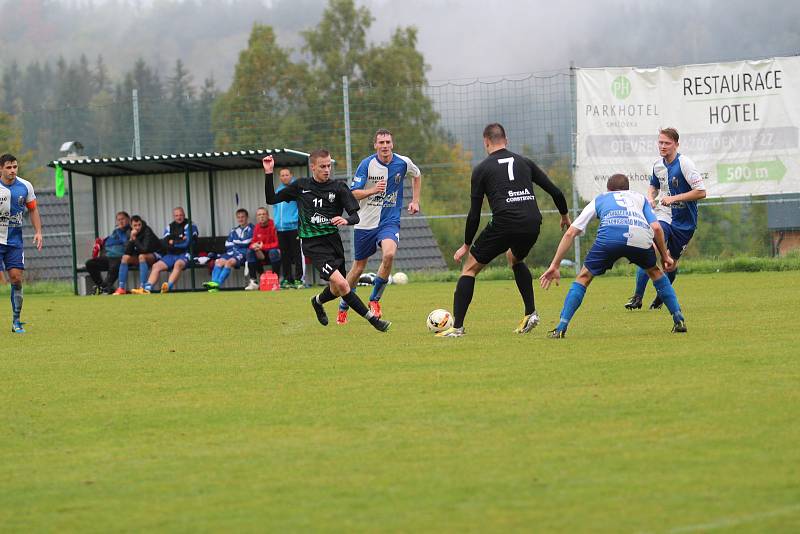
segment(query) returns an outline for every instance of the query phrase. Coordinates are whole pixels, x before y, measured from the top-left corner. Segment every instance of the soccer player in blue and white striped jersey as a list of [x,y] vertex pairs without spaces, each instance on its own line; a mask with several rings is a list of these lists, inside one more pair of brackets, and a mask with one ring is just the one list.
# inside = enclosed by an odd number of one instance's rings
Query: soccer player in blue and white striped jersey
[[24,267],[24,258],[22,228],[24,211],[28,210],[35,234],[32,240],[39,251],[42,247],[42,233],[41,220],[37,205],[34,189],[31,183],[17,176],[18,166],[17,158],[10,154],[2,154],[0,158],[0,263],[3,263],[11,286],[12,322],[12,333],[25,333],[20,317],[23,303],[23,292],[22,287]]
[[[707,197],[703,178],[692,161],[678,152],[679,142],[679,134],[675,128],[666,128],[659,131],[658,145],[661,158],[655,162],[648,192],[648,200],[655,211],[665,235],[665,242],[676,264],[676,269],[666,274],[672,284],[677,274],[677,263],[688,245],[697,227],[697,201]],[[628,309],[638,309],[642,307],[642,302],[648,279],[646,273],[640,267],[637,271],[635,293],[624,306]],[[650,305],[650,309],[660,309],[663,303],[658,295]]]
[[[380,246],[382,255],[381,263],[373,283],[373,288],[369,301],[369,308],[377,317],[381,317],[380,300],[388,282],[400,237],[400,219],[403,208],[403,186],[406,175],[412,176],[412,199],[408,205],[408,214],[418,213],[421,187],[421,172],[410,158],[393,152],[393,136],[389,130],[379,128],[374,138],[376,153],[362,160],[357,169],[351,187],[352,193],[359,202],[360,222],[354,226],[355,256],[353,264],[347,275],[348,284],[354,289],[369,260]],[[337,324],[345,324],[347,320],[347,305],[342,300],[337,317]]]
[[540,285],[547,290],[553,281],[558,285],[560,278],[559,265],[577,236],[583,233],[591,220],[597,217],[600,221],[596,240],[586,257],[582,269],[571,286],[565,300],[558,325],[548,335],[552,338],[563,338],[573,316],[581,304],[588,286],[595,276],[603,274],[619,259],[624,257],[644,270],[653,282],[659,296],[667,306],[673,318],[673,332],[686,332],[686,325],[676,296],[668,277],[659,269],[653,244],[657,248],[665,271],[670,272],[674,267],[674,262],[664,240],[664,233],[647,199],[640,193],[629,191],[629,180],[624,174],[614,174],[607,182],[608,192],[598,196],[588,204],[567,230],[548,269],[540,278]]

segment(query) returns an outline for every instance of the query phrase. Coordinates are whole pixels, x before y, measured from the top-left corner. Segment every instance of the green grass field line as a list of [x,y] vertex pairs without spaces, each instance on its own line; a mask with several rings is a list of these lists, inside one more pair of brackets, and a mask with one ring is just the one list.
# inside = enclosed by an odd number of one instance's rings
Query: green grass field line
[[[393,325],[389,334],[379,334],[353,313],[347,327],[317,325],[308,302],[313,291],[94,297],[37,294],[26,296],[24,314],[29,333],[18,337],[5,330],[0,369],[0,531],[262,531],[266,530],[383,531],[528,531],[679,532],[727,530],[742,532],[800,530],[800,364],[798,360],[800,278],[796,272],[681,275],[675,285],[690,328],[685,337],[670,334],[671,321],[666,311],[625,311],[622,306],[632,292],[632,279],[613,277],[595,279],[564,340],[547,340],[543,333],[556,322],[569,282],[535,296],[544,324],[525,337],[511,333],[523,311],[514,282],[478,280],[463,339],[436,339],[423,324],[430,309],[452,306],[453,284],[432,282],[389,287],[383,305]],[[336,306],[326,306],[333,320]]]

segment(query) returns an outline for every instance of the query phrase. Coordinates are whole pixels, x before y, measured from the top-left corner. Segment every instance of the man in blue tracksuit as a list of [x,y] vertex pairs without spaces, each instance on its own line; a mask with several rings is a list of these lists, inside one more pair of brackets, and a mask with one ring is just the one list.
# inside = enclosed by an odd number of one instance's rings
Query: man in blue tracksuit
[[[303,274],[300,241],[298,234],[298,209],[296,200],[277,203],[273,209],[273,213],[281,255],[281,271],[283,275],[282,288],[303,288],[302,278]],[[295,180],[288,168],[282,168],[279,172],[279,178],[281,185],[276,189],[276,193],[280,191]]]

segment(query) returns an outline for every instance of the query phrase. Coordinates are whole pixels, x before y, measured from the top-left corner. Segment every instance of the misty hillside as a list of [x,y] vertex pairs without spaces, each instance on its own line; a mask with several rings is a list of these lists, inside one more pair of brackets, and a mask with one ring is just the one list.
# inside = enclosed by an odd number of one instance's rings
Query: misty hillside
[[[560,3],[519,0],[363,0],[356,2],[369,8],[374,18],[368,39],[383,43],[399,25],[418,28],[419,46],[429,67],[428,79],[445,80],[530,72],[565,68],[572,59],[577,66],[640,65],[669,65],[799,54],[800,50],[800,3],[783,0],[676,0],[668,4],[621,0],[605,0]],[[14,62],[22,66],[34,61],[77,60],[82,53],[92,62],[101,54],[112,78],[117,79],[140,58],[163,75],[180,59],[197,81],[213,76],[219,88],[228,88],[240,50],[244,49],[254,22],[273,26],[282,46],[292,48],[299,57],[302,41],[298,31],[316,26],[327,3],[323,0],[0,0],[5,23],[0,46],[0,70]]]
[[167,72],[179,58],[198,79],[213,76],[224,87],[230,82],[239,52],[246,47],[247,39],[254,23],[273,25],[283,45],[294,49],[300,45],[299,30],[314,23],[313,13],[321,14],[325,5],[324,0],[276,0],[269,2],[261,0],[158,0],[151,2],[128,0],[93,1],[81,0],[59,2],[51,0],[2,0],[3,19],[15,22],[4,27],[4,37],[0,45],[0,70],[13,61],[25,65],[34,61],[51,62],[62,56],[68,60],[77,59],[82,53],[92,60],[101,54],[112,78],[117,78],[140,58],[161,72]]

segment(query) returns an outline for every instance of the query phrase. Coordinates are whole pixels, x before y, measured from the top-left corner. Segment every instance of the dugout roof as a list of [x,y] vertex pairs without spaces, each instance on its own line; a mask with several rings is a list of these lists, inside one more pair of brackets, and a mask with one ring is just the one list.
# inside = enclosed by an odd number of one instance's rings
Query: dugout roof
[[309,154],[285,148],[266,149],[180,154],[147,155],[139,157],[114,157],[54,160],[48,164],[54,169],[59,164],[66,171],[93,177],[120,176],[127,176],[189,172],[240,170],[261,168],[263,156],[274,155],[276,167],[307,167]]

